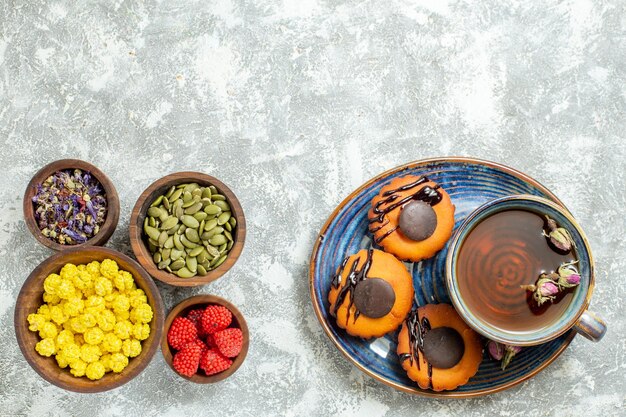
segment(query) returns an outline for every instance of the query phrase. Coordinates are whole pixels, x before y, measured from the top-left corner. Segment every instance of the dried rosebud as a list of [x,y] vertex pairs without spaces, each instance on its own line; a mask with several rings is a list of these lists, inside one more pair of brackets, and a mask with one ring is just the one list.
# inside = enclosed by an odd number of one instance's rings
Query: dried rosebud
[[523,285],[520,287],[527,290],[533,292],[533,297],[540,307],[544,302],[551,301],[555,298],[555,296],[559,291],[559,289],[553,280],[549,278],[546,274],[542,274],[535,285]]
[[495,360],[500,360],[503,358],[504,352],[504,346],[501,344],[497,342],[490,340],[487,344],[488,351],[491,357]]
[[501,369],[504,371],[508,365],[509,365],[512,360],[514,356],[522,350],[522,348],[518,346],[505,345],[504,350],[504,356],[501,363]]
[[547,227],[550,233],[543,232],[542,234],[548,238],[553,246],[560,251],[566,253],[570,252],[575,245],[575,244],[569,232],[565,229],[557,226],[556,222],[552,219],[546,215],[547,223]]
[[559,277],[557,284],[560,288],[570,288],[579,285],[581,277],[578,271],[574,265],[579,261],[575,261],[573,262],[563,264],[558,268],[557,273]]

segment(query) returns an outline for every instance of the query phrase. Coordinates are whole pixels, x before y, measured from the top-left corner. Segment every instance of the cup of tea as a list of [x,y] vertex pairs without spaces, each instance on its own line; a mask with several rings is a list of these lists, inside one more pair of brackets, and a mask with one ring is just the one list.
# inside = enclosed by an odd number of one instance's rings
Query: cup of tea
[[572,215],[564,208],[546,199],[530,195],[516,195],[496,199],[481,206],[469,215],[453,236],[446,260],[446,282],[453,305],[470,327],[491,340],[514,346],[532,346],[552,340],[572,329],[593,341],[599,341],[606,332],[606,325],[601,318],[587,310],[594,286],[594,263],[587,239]]

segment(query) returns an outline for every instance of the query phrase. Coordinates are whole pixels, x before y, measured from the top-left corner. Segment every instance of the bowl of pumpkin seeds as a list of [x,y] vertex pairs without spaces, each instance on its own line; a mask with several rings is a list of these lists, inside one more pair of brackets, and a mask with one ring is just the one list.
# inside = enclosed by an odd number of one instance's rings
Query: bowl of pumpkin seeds
[[140,196],[132,211],[130,222],[130,240],[133,251],[140,264],[156,279],[174,286],[198,286],[214,281],[225,273],[234,265],[241,253],[245,239],[246,226],[242,207],[234,194],[227,186],[217,179],[204,173],[192,172],[180,172],[168,175],[152,183]]

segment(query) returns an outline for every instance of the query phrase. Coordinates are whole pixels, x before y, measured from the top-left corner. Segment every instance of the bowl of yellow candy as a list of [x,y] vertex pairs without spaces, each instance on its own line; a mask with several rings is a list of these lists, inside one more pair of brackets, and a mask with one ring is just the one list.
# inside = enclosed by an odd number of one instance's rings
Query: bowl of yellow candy
[[164,317],[163,303],[153,280],[139,264],[125,255],[110,249],[101,247],[87,247],[65,250],[45,260],[27,278],[17,298],[14,319],[17,340],[25,359],[38,374],[51,383],[67,390],[78,392],[101,392],[121,386],[139,374],[149,363],[160,343]]

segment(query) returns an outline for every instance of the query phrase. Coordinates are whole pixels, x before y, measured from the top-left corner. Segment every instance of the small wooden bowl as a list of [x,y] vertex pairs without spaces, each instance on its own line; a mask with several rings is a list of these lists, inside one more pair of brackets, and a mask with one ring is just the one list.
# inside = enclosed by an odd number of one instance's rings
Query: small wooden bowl
[[[172,309],[165,320],[164,329],[161,345],[161,349],[165,360],[172,370],[179,376],[192,382],[205,384],[219,382],[231,376],[241,365],[244,361],[249,347],[249,332],[246,321],[240,311],[230,302],[220,297],[213,295],[198,295],[186,299],[181,302]],[[217,374],[209,376],[203,375],[201,370],[190,378],[179,374],[173,367],[172,362],[175,350],[170,347],[167,340],[167,334],[172,323],[175,318],[180,316],[184,316],[190,311],[195,309],[204,308],[211,304],[224,306],[232,312],[233,316],[233,322],[230,327],[236,327],[241,329],[243,336],[243,343],[241,351],[237,357],[233,359],[232,365],[226,370]]]
[[[14,319],[14,325],[18,344],[28,364],[42,377],[49,382],[66,390],[83,393],[92,393],[106,391],[123,385],[139,374],[149,363],[156,351],[162,335],[164,312],[163,304],[158,290],[152,279],[143,268],[128,256],[107,248],[93,246],[65,250],[50,257],[37,266],[24,283],[17,298]],[[150,324],[150,336],[142,342],[142,351],[139,356],[130,359],[127,367],[119,374],[109,372],[99,380],[93,381],[85,377],[75,378],[67,368],[63,369],[59,367],[54,357],[43,357],[36,352],[35,345],[40,339],[37,333],[29,330],[28,315],[35,312],[43,302],[43,282],[50,273],[58,273],[65,263],[82,264],[110,259],[117,262],[120,268],[129,272],[133,275],[136,285],[144,291],[153,310],[153,318]]]
[[[219,278],[233,266],[241,254],[244,245],[246,230],[245,218],[242,207],[233,192],[223,183],[214,177],[198,172],[180,172],[168,175],[152,183],[139,197],[132,211],[129,228],[131,246],[138,261],[154,278],[171,285],[178,286],[197,286],[206,284]],[[197,275],[191,278],[181,278],[176,275],[165,270],[159,270],[154,262],[143,235],[143,223],[149,207],[158,196],[166,193],[171,186],[194,182],[202,186],[214,185],[227,200],[231,208],[232,215],[236,218],[237,223],[233,237],[234,243],[225,261],[217,268],[208,272],[205,276]]]
[[[57,251],[86,246],[99,246],[103,245],[108,241],[115,229],[118,223],[120,210],[120,204],[118,194],[111,180],[99,169],[90,163],[76,159],[65,159],[55,161],[43,167],[33,176],[26,189],[23,202],[23,210],[25,221],[29,229],[38,242],[49,248]],[[90,239],[83,243],[72,245],[62,245],[42,234],[35,219],[35,209],[32,200],[36,193],[38,184],[40,184],[44,181],[51,175],[58,171],[77,168],[89,172],[100,182],[106,194],[107,204],[107,212],[105,220],[98,233]]]

